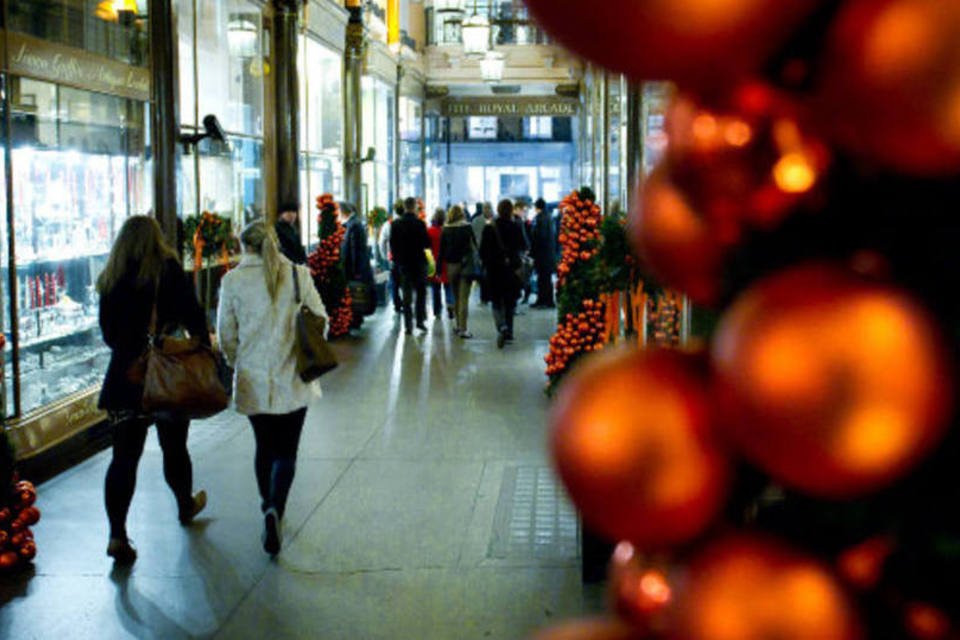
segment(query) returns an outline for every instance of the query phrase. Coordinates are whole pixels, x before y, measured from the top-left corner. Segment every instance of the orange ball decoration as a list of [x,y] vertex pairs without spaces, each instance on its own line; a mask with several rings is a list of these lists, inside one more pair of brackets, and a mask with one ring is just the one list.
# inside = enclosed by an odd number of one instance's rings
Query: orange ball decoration
[[587,59],[613,71],[624,73],[638,80],[670,79],[692,87],[717,86],[736,78],[757,73],[784,44],[792,31],[817,8],[821,0],[611,0],[601,3],[584,3],[579,0],[527,0],[526,4],[541,26],[568,48]]
[[683,94],[674,99],[667,116],[668,147],[657,170],[642,183],[630,227],[633,245],[649,269],[667,283],[686,292],[697,304],[714,305],[720,296],[724,261],[748,229],[774,229],[815,190],[826,170],[830,158],[825,146],[806,132],[796,108],[767,87],[755,83],[742,85],[732,92],[721,108],[706,106]]
[[878,490],[904,473],[938,442],[951,416],[952,377],[937,330],[926,311],[901,290],[871,281],[845,269],[828,263],[808,263],[768,277],[746,292],[721,320],[712,347],[717,392],[725,429],[748,458],[787,486],[821,497],[847,498]]
[[867,590],[875,588],[882,577],[884,565],[894,549],[894,540],[888,536],[878,536],[867,540],[842,552],[837,560],[837,567],[840,574],[847,583],[860,590]]
[[904,625],[911,637],[917,640],[947,640],[956,636],[950,636],[952,629],[951,621],[943,611],[929,604],[920,602],[912,602],[905,607],[904,618]]
[[663,568],[653,566],[643,560],[634,546],[626,542],[622,542],[616,547],[610,561],[609,578],[609,589],[612,608],[618,615],[640,630],[661,632],[666,630],[668,622],[668,612],[674,601],[674,587],[668,574]]
[[960,171],[960,3],[942,0],[852,0],[845,3],[830,33],[822,71],[821,88],[816,102],[824,129],[830,132],[840,145],[894,169],[917,174],[952,174]]
[[780,640],[857,640],[862,637],[858,619],[843,590],[830,572],[813,559],[774,541],[741,535],[714,543],[694,559],[690,566],[685,589],[678,602],[674,637],[690,640],[766,640],[774,637]]
[[613,349],[587,360],[561,386],[550,416],[550,445],[557,470],[572,498],[593,530],[611,539],[628,540],[642,550],[662,548],[686,542],[702,532],[718,511],[725,496],[729,463],[714,442],[707,389],[693,356],[670,351],[641,352]]

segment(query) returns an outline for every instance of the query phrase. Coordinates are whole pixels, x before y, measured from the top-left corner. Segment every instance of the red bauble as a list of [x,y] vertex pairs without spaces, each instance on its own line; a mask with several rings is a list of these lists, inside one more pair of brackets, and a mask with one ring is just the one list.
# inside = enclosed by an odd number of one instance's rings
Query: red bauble
[[697,303],[713,306],[721,295],[724,260],[749,229],[770,229],[781,223],[814,189],[827,168],[828,156],[825,146],[806,134],[796,107],[762,84],[744,84],[729,94],[722,107],[706,107],[687,96],[677,96],[667,114],[668,148],[655,173],[643,182],[631,220],[630,231],[633,244],[646,266],[664,282],[685,292]]
[[564,623],[558,626],[541,632],[534,636],[532,640],[639,640],[643,637],[630,627],[618,621],[601,619],[583,620]]
[[18,517],[27,525],[31,526],[37,523],[40,518],[40,510],[32,506],[24,509]]
[[5,508],[0,508],[0,524],[4,523],[11,519],[12,515],[11,510],[7,507],[3,507]]
[[641,558],[631,543],[619,543],[611,557],[609,573],[609,590],[613,610],[621,617],[640,630],[661,632],[666,629],[668,609],[674,600],[674,588],[666,570],[652,565]]
[[562,385],[550,415],[551,430],[550,445],[559,474],[587,523],[597,532],[612,539],[627,540],[644,550],[668,547],[688,541],[703,531],[719,510],[726,492],[729,463],[713,441],[712,414],[706,387],[693,356],[669,351],[640,352],[616,349],[588,359]]
[[32,560],[36,556],[37,548],[35,542],[31,540],[26,540],[19,548],[19,554],[22,559],[28,560]]
[[842,146],[894,169],[921,174],[960,173],[960,3],[943,0],[852,0],[846,2],[830,32],[817,104],[824,127]]
[[904,625],[911,638],[918,640],[947,640],[956,636],[951,636],[952,625],[948,616],[941,610],[929,604],[920,602],[912,602],[905,607],[904,616]]
[[6,530],[0,529],[0,551],[9,543],[10,539],[10,535]]
[[873,282],[843,268],[825,263],[801,265],[767,278],[746,292],[723,317],[714,338],[713,353],[719,402],[725,429],[749,459],[786,485],[821,497],[852,497],[881,488],[905,472],[938,442],[952,414],[952,375],[936,327],[924,309],[899,289]]
[[14,551],[7,551],[0,554],[0,571],[12,569],[18,562],[19,558],[18,553]]
[[782,640],[855,640],[861,638],[858,620],[841,587],[830,572],[814,560],[779,543],[765,539],[742,536],[716,542],[699,554],[691,563],[685,588],[679,598],[673,637],[689,640],[765,640],[773,637]]
[[574,52],[608,69],[627,74],[637,80],[673,80],[690,87],[718,86],[761,70],[773,55],[784,46],[791,32],[818,7],[820,0],[612,0],[600,3],[585,3],[578,0],[527,0],[527,5],[539,23],[552,35]]
[[877,536],[850,548],[841,553],[837,560],[837,568],[842,578],[849,584],[861,590],[867,590],[875,588],[882,578],[883,568],[894,548],[894,540],[887,536]]

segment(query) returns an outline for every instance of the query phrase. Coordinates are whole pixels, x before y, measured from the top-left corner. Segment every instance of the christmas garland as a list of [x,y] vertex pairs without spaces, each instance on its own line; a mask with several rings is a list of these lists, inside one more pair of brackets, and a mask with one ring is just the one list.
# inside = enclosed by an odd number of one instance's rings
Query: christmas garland
[[333,338],[347,335],[353,318],[351,308],[352,301],[347,284],[347,280],[340,260],[342,244],[346,231],[339,219],[339,206],[331,194],[323,194],[317,198],[319,236],[320,242],[308,258],[308,265],[330,319],[329,337]]
[[219,261],[225,270],[229,268],[230,254],[230,246],[233,239],[232,219],[205,211],[201,214],[189,216],[183,222],[185,237],[189,243],[188,249],[192,249],[194,273],[198,273],[204,259],[219,256]]

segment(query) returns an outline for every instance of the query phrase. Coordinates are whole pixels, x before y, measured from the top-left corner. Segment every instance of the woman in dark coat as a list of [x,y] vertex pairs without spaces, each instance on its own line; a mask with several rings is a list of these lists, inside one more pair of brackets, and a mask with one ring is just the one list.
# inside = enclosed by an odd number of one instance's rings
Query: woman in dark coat
[[514,319],[517,302],[522,290],[522,283],[516,272],[522,264],[522,254],[527,250],[521,227],[513,220],[513,202],[504,199],[497,206],[498,217],[494,222],[484,228],[481,246],[481,258],[487,274],[488,289],[498,333],[497,344],[498,348],[503,348],[505,342],[513,340]]
[[146,348],[154,303],[157,315],[156,328],[158,333],[169,327],[180,327],[209,344],[209,336],[203,312],[197,301],[193,286],[180,265],[173,250],[167,245],[157,222],[148,216],[132,216],[121,228],[104,270],[97,283],[100,300],[99,320],[104,340],[112,352],[98,406],[108,412],[113,434],[113,456],[105,479],[105,502],[110,525],[110,539],[106,553],[120,563],[133,563],[137,555],[127,536],[125,521],[134,492],[138,464],[144,447],[148,427],[155,422],[163,455],[164,476],[177,501],[180,522],[186,526],[206,505],[206,492],[192,493],[192,466],[187,448],[188,420],[169,414],[147,415],[141,409],[143,387],[130,379],[128,372]]

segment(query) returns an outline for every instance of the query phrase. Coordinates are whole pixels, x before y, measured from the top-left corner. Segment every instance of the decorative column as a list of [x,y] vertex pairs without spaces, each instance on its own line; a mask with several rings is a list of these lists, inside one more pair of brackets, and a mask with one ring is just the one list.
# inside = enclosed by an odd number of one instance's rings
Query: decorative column
[[402,65],[398,60],[396,72],[396,88],[394,96],[394,117],[393,121],[394,133],[393,161],[394,169],[393,173],[394,197],[395,201],[408,196],[416,196],[423,197],[424,193],[414,194],[405,194],[400,192],[401,176],[401,166],[402,151],[401,147],[402,143],[400,125],[400,111],[401,101],[402,81],[405,71]]
[[153,157],[154,215],[160,224],[166,238],[179,252],[181,248],[178,238],[177,165],[178,140],[179,134],[178,63],[176,39],[176,10],[172,0],[148,0],[151,59],[151,87],[152,107],[150,111],[152,137],[151,142]]
[[627,208],[632,209],[636,204],[635,200],[636,196],[635,187],[638,181],[642,177],[643,165],[643,130],[642,85],[632,82],[628,84],[627,95],[626,136],[626,159],[625,163],[627,183]]
[[303,0],[274,0],[275,11],[272,44],[274,65],[276,161],[277,188],[276,192],[277,208],[284,202],[297,202],[300,197],[299,144],[300,140],[299,119],[299,80],[297,67],[299,18]]
[[347,200],[355,203],[358,207],[362,207],[362,162],[363,158],[362,139],[362,81],[365,38],[361,0],[348,0],[346,7],[350,13],[346,34],[344,72],[344,195]]

